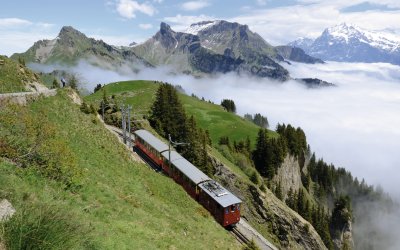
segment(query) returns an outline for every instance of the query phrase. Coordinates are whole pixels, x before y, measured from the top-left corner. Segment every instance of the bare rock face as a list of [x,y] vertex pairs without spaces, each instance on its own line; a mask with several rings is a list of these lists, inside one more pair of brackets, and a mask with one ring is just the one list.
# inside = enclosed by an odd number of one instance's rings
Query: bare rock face
[[16,211],[14,207],[12,205],[7,199],[3,199],[0,203],[0,221],[4,221],[12,217],[13,215]]
[[[337,228],[332,228],[330,229],[334,231],[333,244],[334,242],[334,247],[336,250],[349,249],[354,249],[355,245],[354,244],[352,233],[352,225],[351,218],[343,223],[340,228],[336,227]],[[347,209],[343,209],[342,213],[346,214],[348,211]]]
[[[271,191],[267,190],[263,192],[251,183],[239,177],[228,168],[212,156],[210,156],[212,164],[216,170],[215,178],[225,187],[241,199],[243,202],[241,209],[241,215],[266,238],[272,242],[278,247],[284,249],[326,249],[325,245],[313,226],[279,200]],[[294,160],[287,159],[292,165]]]
[[280,182],[281,183],[282,193],[283,197],[286,198],[288,191],[289,193],[290,188],[294,191],[298,191],[303,185],[302,186],[300,167],[298,161],[295,157],[287,155],[284,161],[281,166],[278,170],[277,174],[273,177],[273,182],[276,183]]

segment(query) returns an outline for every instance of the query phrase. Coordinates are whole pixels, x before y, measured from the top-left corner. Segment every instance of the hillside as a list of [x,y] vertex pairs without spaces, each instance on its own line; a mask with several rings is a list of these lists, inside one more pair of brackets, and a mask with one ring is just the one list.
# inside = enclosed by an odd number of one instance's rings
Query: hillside
[[[251,141],[255,143],[259,127],[235,114],[224,111],[220,105],[216,105],[192,96],[180,94],[179,97],[188,115],[193,115],[200,127],[209,131],[213,146],[208,148],[208,157],[214,170],[214,176],[225,186],[244,201],[241,213],[246,220],[268,239],[278,246],[286,248],[324,249],[324,244],[313,227],[274,195],[270,190],[275,190],[276,185],[260,179],[251,163],[246,159],[245,155],[237,152],[229,146],[219,144],[220,137],[229,137],[231,141],[245,141],[248,135]],[[103,87],[107,96],[113,96],[113,100],[117,103],[122,102],[132,104],[135,110],[142,114],[146,114],[155,98],[155,94],[159,85],[158,83],[145,81],[131,81],[114,83]],[[98,104],[105,93],[101,90],[85,98],[88,103]],[[300,168],[296,160],[286,161],[282,164],[292,168]],[[268,138],[278,138],[278,133],[269,130]],[[150,96],[148,91],[153,92]],[[287,183],[292,182],[288,179]]]
[[1,55],[0,56],[0,93],[22,92],[35,90],[36,84],[39,88],[42,84],[42,82],[39,76],[26,67],[25,65]]
[[[200,127],[209,131],[213,144],[217,145],[220,137],[227,136],[238,141],[245,140],[248,134],[251,141],[255,141],[259,127],[252,123],[232,113],[226,111],[219,105],[215,104],[192,97],[185,94],[180,94],[180,99],[184,106],[187,113],[194,116]],[[154,97],[159,85],[158,83],[150,81],[127,81],[125,82],[119,82],[107,85],[103,87],[108,95],[114,95],[118,102],[133,105],[133,114],[140,114],[140,116],[147,115],[154,100]],[[98,105],[103,95],[102,90],[84,98],[86,101]],[[277,136],[277,134],[271,131],[271,136]]]
[[[126,150],[103,126],[93,115],[88,115],[81,112],[78,105],[72,103],[69,89],[60,90],[57,96],[38,100],[26,106],[8,106],[0,111],[1,128],[0,133],[0,199],[7,198],[16,208],[17,212],[13,219],[5,224],[5,234],[0,238],[9,249],[29,248],[29,244],[47,244],[39,241],[45,237],[50,245],[46,247],[77,249],[87,248],[106,249],[192,249],[239,248],[233,237],[220,227],[206,211],[186,194],[181,187],[168,178],[131,159]],[[18,235],[22,235],[22,242],[25,246],[19,245]],[[26,157],[26,152],[33,153],[34,157]],[[25,126],[13,126],[18,123]],[[55,217],[58,223],[53,223]]]

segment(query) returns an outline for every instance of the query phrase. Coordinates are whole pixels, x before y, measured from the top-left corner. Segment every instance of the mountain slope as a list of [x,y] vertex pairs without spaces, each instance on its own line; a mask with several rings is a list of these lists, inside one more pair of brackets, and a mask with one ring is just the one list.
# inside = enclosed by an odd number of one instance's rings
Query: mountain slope
[[192,24],[185,32],[199,36],[202,46],[220,54],[228,55],[234,58],[240,58],[251,64],[255,62],[257,66],[257,58],[263,57],[267,57],[269,58],[267,66],[271,66],[276,67],[274,60],[279,61],[286,59],[304,63],[321,63],[321,60],[309,56],[302,51],[298,50],[291,50],[282,46],[275,47],[271,45],[256,33],[251,31],[247,25],[243,25],[235,22],[229,22],[222,20],[215,21],[205,21]]
[[80,60],[86,60],[92,64],[100,66],[104,68],[114,69],[119,66],[126,65],[134,69],[138,69],[145,66],[151,66],[148,62],[139,57],[131,51],[115,47],[107,44],[101,40],[96,40],[91,38],[69,26],[65,26],[60,31],[56,39],[50,40],[42,40],[37,42],[24,53],[17,53],[11,56],[14,58],[23,58],[27,63],[32,62],[47,64],[53,64],[53,63],[69,65],[74,65]]
[[250,63],[252,62],[252,58],[255,53],[262,53],[273,59],[279,60],[283,60],[274,48],[274,47],[269,44],[259,35],[251,31],[248,26],[221,20],[216,21],[206,21],[192,24],[185,32],[199,36],[202,46],[211,50],[219,54],[226,54],[228,48],[229,54],[233,57],[240,57]]
[[305,53],[303,49],[297,47],[289,46],[277,46],[276,48],[279,54],[284,58],[288,60],[312,64],[319,63],[324,63],[322,60],[308,55]]
[[[93,115],[84,114],[70,99],[70,90],[59,90],[58,96],[38,100],[25,107],[11,105],[0,109],[1,128],[0,133],[0,199],[7,198],[17,210],[16,217],[0,231],[0,238],[3,243],[3,234],[12,229],[12,225],[23,225],[20,230],[26,230],[31,218],[45,217],[45,212],[58,207],[56,214],[68,220],[73,229],[79,228],[78,235],[72,232],[75,242],[73,247],[65,247],[70,249],[202,249],[239,248],[235,239],[214,220],[205,209],[190,197],[182,188],[171,179],[153,171],[146,165],[133,161],[126,149]],[[66,177],[74,170],[73,181],[76,186],[68,186],[56,178],[52,169],[44,169],[27,162],[21,167],[21,159],[33,144],[34,156],[30,159],[39,162],[48,160],[52,163],[60,163]],[[55,222],[41,225],[34,223],[30,226],[37,226],[44,231],[45,241],[66,241],[61,237],[67,233],[57,234],[46,234],[57,229],[62,221]],[[36,239],[42,231],[38,230],[21,236]],[[16,245],[10,246],[10,242],[5,240],[7,249],[22,249]],[[30,210],[31,206],[41,209]]]
[[23,60],[20,59],[20,62],[15,61],[6,57],[0,55],[0,93],[22,92],[29,91],[35,91],[39,88],[44,88],[43,83],[39,76],[26,67],[25,66]]
[[[267,188],[263,192],[251,179],[251,173],[254,173],[254,166],[246,166],[246,161],[242,158],[238,159],[231,155],[226,145],[219,145],[220,138],[225,136],[236,142],[245,141],[248,135],[251,142],[255,143],[259,127],[253,123],[225,110],[220,106],[192,97],[181,94],[180,99],[188,115],[193,115],[200,127],[209,131],[213,146],[209,148],[209,155],[210,161],[216,171],[215,177],[225,186],[236,194],[244,201],[241,213],[246,220],[268,239],[284,249],[325,249],[324,244],[314,228],[277,198]],[[156,94],[158,84],[145,81],[130,81],[109,84],[103,87],[106,93],[114,96],[114,100],[118,103],[122,100],[136,107],[138,113],[147,114]],[[85,98],[87,102],[97,105],[102,98],[102,91],[99,91]],[[270,130],[267,135],[271,138],[277,138],[279,134]],[[298,167],[298,163],[294,160],[292,164]],[[135,119],[142,119],[140,116]]]
[[390,34],[381,32],[371,31],[355,26],[344,23],[333,27],[325,29],[323,33],[311,43],[309,39],[302,38],[291,43],[288,45],[300,47],[307,53],[313,56],[326,60],[350,62],[385,62],[400,65],[400,37]]

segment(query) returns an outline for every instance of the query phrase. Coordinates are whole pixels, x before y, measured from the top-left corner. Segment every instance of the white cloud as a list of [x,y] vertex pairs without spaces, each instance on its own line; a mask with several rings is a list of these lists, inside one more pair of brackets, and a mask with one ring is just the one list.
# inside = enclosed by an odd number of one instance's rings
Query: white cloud
[[0,28],[11,28],[15,27],[22,26],[32,25],[33,23],[30,21],[24,19],[16,18],[0,18]]
[[261,6],[265,6],[267,4],[267,0],[256,0],[257,4]]
[[183,10],[190,11],[195,11],[206,7],[210,5],[210,3],[206,1],[200,0],[202,1],[190,1],[183,3],[182,8]]
[[320,4],[298,5],[267,9],[253,10],[242,15],[230,18],[229,21],[233,21],[249,25],[250,29],[258,33],[267,41],[274,45],[279,45],[288,43],[299,37],[308,37],[315,38],[320,35],[325,28],[333,26],[343,22],[349,22],[364,28],[375,30],[391,29],[395,31],[400,31],[400,22],[397,20],[400,15],[400,11],[374,11],[343,13],[339,11],[343,5],[326,4],[325,2]]
[[383,5],[392,8],[400,8],[400,2],[397,0],[367,0],[369,1],[363,0],[354,0],[350,1],[346,0],[332,0],[328,1],[324,0],[298,0],[297,2],[305,4],[317,4],[321,6],[324,5],[334,6],[338,8],[342,8],[356,5],[365,3],[369,3],[369,4],[382,6]]
[[150,4],[149,3],[145,3],[141,4],[136,1],[128,0],[119,0],[116,5],[116,9],[119,15],[123,17],[124,18],[131,19],[136,17],[136,12],[140,12],[147,15],[152,16],[156,13],[156,9]]
[[33,22],[29,20],[18,18],[2,18],[0,21],[0,29],[1,33],[0,46],[0,53],[9,56],[18,52],[24,52],[38,40],[47,39],[51,39],[55,37],[57,33],[54,29],[54,24],[43,22]]
[[153,25],[148,23],[144,24],[139,24],[139,26],[140,28],[145,30],[153,28]]

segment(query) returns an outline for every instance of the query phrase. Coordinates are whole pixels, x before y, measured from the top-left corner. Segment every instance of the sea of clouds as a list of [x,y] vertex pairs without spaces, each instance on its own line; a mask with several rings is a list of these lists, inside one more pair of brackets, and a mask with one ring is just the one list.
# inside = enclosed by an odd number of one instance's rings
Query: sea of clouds
[[118,71],[101,69],[83,61],[73,68],[67,68],[57,65],[48,66],[38,65],[31,65],[31,67],[41,71],[50,72],[56,68],[71,70],[81,78],[89,90],[93,90],[95,85],[118,81],[136,79],[158,80],[182,86],[188,94],[192,93],[218,103],[225,98],[233,99],[236,104],[238,114],[242,115],[246,113],[260,113],[267,116],[272,129],[279,123],[289,123],[295,126],[300,126],[306,133],[308,142],[317,156],[338,167],[344,167],[352,172],[352,174],[360,179],[364,178],[369,184],[380,185],[394,197],[400,198],[400,189],[398,183],[400,179],[400,66],[383,63],[347,63],[329,62],[315,65],[298,63],[284,64],[293,78],[314,77],[333,83],[338,87],[327,87],[311,89],[295,81],[290,81],[283,83],[270,80],[247,77],[240,77],[235,74],[228,74],[210,77],[196,78],[187,75],[171,74],[169,68],[144,69],[137,73],[133,73],[128,66],[119,67]]

